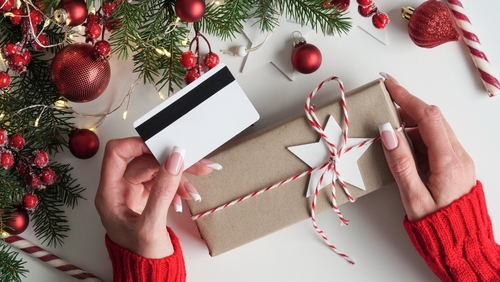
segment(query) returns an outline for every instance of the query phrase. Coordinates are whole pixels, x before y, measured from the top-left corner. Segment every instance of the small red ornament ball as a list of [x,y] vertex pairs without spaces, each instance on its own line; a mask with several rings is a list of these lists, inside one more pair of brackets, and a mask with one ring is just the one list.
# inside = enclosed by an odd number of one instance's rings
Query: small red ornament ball
[[9,169],[14,163],[14,157],[11,151],[7,150],[5,151],[1,151],[0,154],[0,167],[2,167],[5,169]]
[[45,33],[41,33],[43,34],[38,35],[37,40],[38,38],[38,41],[34,40],[32,42],[32,47],[36,50],[41,51],[48,46],[49,46],[50,42],[48,37]]
[[29,194],[25,194],[22,199],[23,207],[27,210],[31,211],[35,210],[36,207],[38,203],[38,198],[35,194],[31,193],[27,193]]
[[42,169],[39,176],[40,181],[45,185],[53,185],[57,180],[57,175],[55,171],[48,167],[46,167]]
[[184,77],[184,80],[186,84],[190,84],[191,83],[197,79],[201,76],[199,72],[194,68],[190,68],[186,73]]
[[13,210],[9,217],[9,218],[10,219],[5,222],[6,227],[5,231],[6,231],[10,234],[16,235],[20,234],[26,230],[29,224],[29,216],[26,210],[20,207],[18,207],[14,210]]
[[175,4],[175,10],[178,17],[182,20],[186,22],[195,22],[202,18],[205,12],[206,5],[204,0],[177,0]]
[[99,56],[105,57],[109,55],[111,50],[111,48],[109,42],[104,40],[102,40],[95,43],[94,48],[96,52]]
[[[68,21],[68,26],[76,26],[82,24],[86,20],[88,12],[87,5],[85,0],[61,0],[58,6],[59,10],[63,10],[63,14],[65,14]],[[57,13],[55,13],[56,18],[60,11]]]
[[4,72],[0,72],[0,89],[7,88],[10,83],[10,75],[8,73]]
[[15,16],[11,16],[10,19],[11,23],[14,25],[20,25],[22,22],[23,18],[21,17],[24,13],[22,9],[17,8],[13,8],[11,11],[11,13]]
[[372,21],[373,24],[376,28],[380,29],[384,29],[389,23],[389,18],[387,14],[382,12],[376,12],[374,16],[373,14]]
[[75,43],[62,48],[54,57],[51,67],[51,79],[59,93],[67,99],[73,102],[86,102],[94,100],[104,92],[108,85],[110,80],[111,72],[110,66],[108,61],[102,59],[95,55],[94,46],[84,43]]
[[373,15],[377,12],[378,9],[373,5],[367,6],[360,6],[359,4],[358,8],[358,12],[361,16],[365,17],[369,17]]
[[357,0],[357,3],[361,6],[369,6],[373,4],[373,0]]
[[79,129],[70,134],[69,140],[69,147],[70,151],[76,158],[83,159],[88,159],[94,156],[98,152],[99,146],[99,141],[98,137],[94,132],[87,129]]
[[321,65],[322,61],[322,55],[320,50],[315,46],[311,44],[307,43],[301,43],[296,45],[294,50],[293,50],[291,59],[293,67],[299,72],[304,74],[308,74],[312,73],[318,69]]
[[48,153],[42,150],[34,150],[32,154],[32,166],[38,167],[39,168],[43,168],[47,165],[49,161],[49,158]]

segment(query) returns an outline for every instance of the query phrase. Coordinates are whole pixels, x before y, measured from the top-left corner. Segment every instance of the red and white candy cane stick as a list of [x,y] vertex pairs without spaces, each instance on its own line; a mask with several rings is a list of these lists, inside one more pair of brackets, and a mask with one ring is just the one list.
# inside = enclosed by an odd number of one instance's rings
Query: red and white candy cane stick
[[46,251],[38,246],[27,240],[19,236],[2,233],[1,236],[5,242],[34,257],[56,269],[78,280],[89,282],[101,282],[101,280],[92,274],[74,265],[69,263],[54,255]]
[[447,0],[457,25],[460,29],[463,36],[464,41],[468,47],[472,60],[476,67],[479,73],[484,86],[491,97],[500,94],[500,83],[496,76],[495,76],[493,68],[484,52],[481,44],[469,19],[465,14],[465,10],[462,4],[459,0]]

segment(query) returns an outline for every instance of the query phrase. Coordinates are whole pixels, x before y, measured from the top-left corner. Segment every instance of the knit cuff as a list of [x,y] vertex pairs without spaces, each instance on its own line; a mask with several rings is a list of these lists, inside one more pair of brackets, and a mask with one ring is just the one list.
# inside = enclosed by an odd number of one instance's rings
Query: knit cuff
[[476,186],[467,194],[436,212],[417,221],[411,222],[405,216],[404,226],[414,246],[435,274],[443,281],[492,281],[492,277],[500,280],[500,274],[498,270],[500,266],[500,247],[495,243],[492,228],[492,224],[487,209],[482,185],[478,180]]
[[177,282],[186,280],[186,275],[184,259],[179,241],[176,235],[171,229],[167,227],[174,250],[173,254],[164,258],[158,259],[151,259],[140,256],[114,243],[106,233],[105,241],[112,264],[113,270],[113,282],[137,282],[154,281]]

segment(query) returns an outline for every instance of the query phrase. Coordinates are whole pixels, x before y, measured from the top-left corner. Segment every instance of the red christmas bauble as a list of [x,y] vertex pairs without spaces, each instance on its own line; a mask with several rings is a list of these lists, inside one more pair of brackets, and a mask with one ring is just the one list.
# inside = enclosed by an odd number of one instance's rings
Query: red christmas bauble
[[54,56],[51,67],[51,79],[59,93],[67,99],[73,102],[87,102],[95,99],[101,95],[109,84],[111,73],[109,62],[96,56],[93,45],[82,43],[76,43],[67,46],[62,49]]
[[76,157],[80,159],[88,159],[94,156],[97,152],[99,148],[99,141],[98,137],[94,132],[87,129],[79,129],[70,134],[69,140],[69,148],[71,153]]
[[195,22],[202,18],[205,12],[206,5],[204,0],[177,0],[175,4],[175,10],[178,17],[182,20],[186,22]]
[[411,39],[417,46],[425,48],[432,48],[451,41],[459,41],[460,35],[454,23],[453,17],[445,3],[433,0],[430,0],[423,3],[418,7],[413,10],[409,9],[403,8],[405,18],[409,17],[408,28],[408,33]]
[[76,26],[82,24],[86,20],[88,13],[87,5],[85,0],[61,0],[58,6],[58,10],[54,11],[54,16],[57,22],[62,23],[68,23],[69,26]]
[[9,234],[13,234],[16,235],[21,233],[25,231],[28,226],[29,222],[29,216],[26,210],[20,207],[19,207],[12,211],[12,212],[9,217],[11,219],[5,222],[6,227],[5,232],[6,230]]
[[309,74],[315,71],[320,67],[322,62],[322,58],[321,51],[315,46],[311,44],[307,43],[301,43],[296,45],[294,50],[293,50],[291,59],[293,67],[299,72],[305,74]]

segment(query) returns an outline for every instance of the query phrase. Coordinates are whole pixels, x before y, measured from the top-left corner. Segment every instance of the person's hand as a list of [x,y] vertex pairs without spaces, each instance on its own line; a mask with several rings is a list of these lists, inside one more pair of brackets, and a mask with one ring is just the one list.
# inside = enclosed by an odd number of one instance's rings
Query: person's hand
[[403,141],[402,133],[395,133],[390,125],[384,125],[380,126],[382,141],[387,162],[400,190],[403,204],[407,214],[408,220],[413,221],[420,219],[450,204],[455,200],[468,193],[476,184],[475,170],[473,161],[458,141],[454,133],[437,106],[429,105],[411,94],[398,84],[396,80],[385,73],[385,85],[392,98],[400,107],[399,111],[406,128],[406,133],[412,142],[415,153],[415,160],[409,146]]
[[[167,215],[169,207],[175,197],[180,206],[180,197],[199,200],[199,195],[194,187],[186,181],[183,175],[183,150],[174,150],[165,163],[160,166],[156,160],[139,136],[116,140],[112,140],[107,143],[103,159],[99,186],[95,199],[95,205],[110,239],[116,244],[129,250],[134,253],[147,258],[162,258],[173,254],[173,247],[166,226]],[[210,173],[213,169],[199,162],[185,171],[201,176]]]

